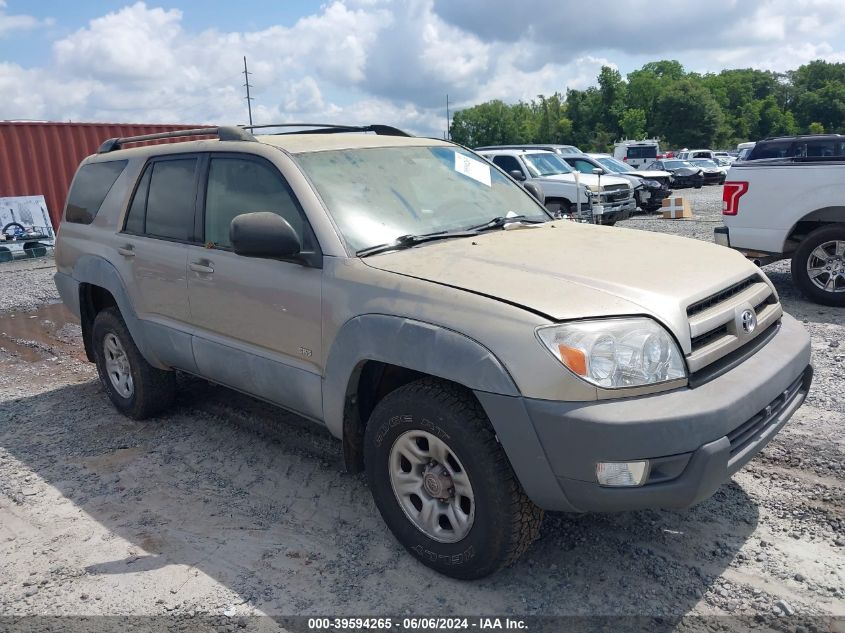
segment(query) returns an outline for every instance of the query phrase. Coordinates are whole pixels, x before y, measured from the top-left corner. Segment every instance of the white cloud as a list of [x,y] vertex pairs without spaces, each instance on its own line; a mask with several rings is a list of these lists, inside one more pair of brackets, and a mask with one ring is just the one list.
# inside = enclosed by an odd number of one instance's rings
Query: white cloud
[[0,0],[0,37],[12,32],[30,30],[43,26],[48,26],[52,24],[54,20],[50,19],[39,20],[33,16],[24,14],[10,15],[6,12],[7,4],[6,0]]
[[[246,32],[211,29],[199,32],[187,29],[183,11],[137,2],[97,18],[54,43],[50,63],[38,68],[0,62],[0,117],[151,122],[245,122],[242,56],[249,58],[255,122],[323,120],[352,123],[384,123],[439,137],[444,129],[445,94],[457,108],[491,99],[514,101],[592,85],[602,65],[633,68],[633,59],[679,58],[692,71],[717,71],[725,67],[755,67],[782,71],[820,57],[835,61],[845,58],[841,42],[845,26],[845,3],[840,0],[712,0],[702,3],[670,3],[655,10],[653,0],[632,0],[623,7],[608,0],[594,0],[588,9],[573,0],[538,0],[530,10],[514,2],[423,0],[331,0],[291,25],[272,25]],[[40,22],[31,16],[8,16],[4,0],[0,0],[0,35],[16,29],[35,28]]]

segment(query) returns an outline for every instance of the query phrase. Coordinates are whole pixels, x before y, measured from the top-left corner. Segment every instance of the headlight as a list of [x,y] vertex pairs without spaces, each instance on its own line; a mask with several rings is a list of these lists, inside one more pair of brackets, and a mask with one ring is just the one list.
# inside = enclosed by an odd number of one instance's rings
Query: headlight
[[643,184],[648,187],[653,188],[659,188],[661,187],[661,183],[655,180],[643,180]]
[[603,189],[603,186],[601,189],[596,185],[586,185],[588,189],[589,190],[594,193],[596,193]]
[[584,380],[604,388],[618,388],[645,385],[686,378],[684,361],[681,353],[671,336],[653,320],[646,318],[622,318],[569,323],[538,328],[537,335],[546,348],[565,366]]

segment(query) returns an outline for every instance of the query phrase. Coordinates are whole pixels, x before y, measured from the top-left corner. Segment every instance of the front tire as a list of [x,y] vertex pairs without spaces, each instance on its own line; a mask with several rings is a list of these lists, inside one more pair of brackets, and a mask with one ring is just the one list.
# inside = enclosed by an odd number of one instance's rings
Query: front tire
[[463,387],[434,379],[422,379],[396,389],[378,403],[366,427],[364,453],[368,482],[379,511],[398,541],[416,558],[436,571],[455,578],[476,579],[490,574],[518,559],[537,537],[544,512],[533,504],[524,493],[478,401]]
[[107,308],[97,314],[93,322],[92,337],[96,364],[101,382],[115,407],[124,414],[133,419],[145,419],[168,408],[175,400],[175,376],[173,372],[154,368],[143,358],[117,308]]
[[820,304],[839,307],[845,306],[845,225],[832,225],[813,231],[802,241],[792,257],[791,268],[794,284],[809,299]]

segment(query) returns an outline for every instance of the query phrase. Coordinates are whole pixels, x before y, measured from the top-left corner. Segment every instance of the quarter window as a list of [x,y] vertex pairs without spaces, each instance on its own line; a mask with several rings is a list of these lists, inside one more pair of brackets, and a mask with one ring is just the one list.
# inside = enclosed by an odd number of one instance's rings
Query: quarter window
[[263,211],[273,212],[283,217],[300,237],[301,242],[305,243],[304,221],[298,205],[291,190],[277,169],[266,163],[255,160],[225,157],[211,159],[207,184],[205,219],[205,242],[225,248],[230,248],[229,227],[232,219],[240,214]]
[[92,163],[82,166],[77,173],[68,196],[65,217],[66,221],[73,223],[89,224],[93,221],[108,193],[126,166],[128,161],[127,160]]

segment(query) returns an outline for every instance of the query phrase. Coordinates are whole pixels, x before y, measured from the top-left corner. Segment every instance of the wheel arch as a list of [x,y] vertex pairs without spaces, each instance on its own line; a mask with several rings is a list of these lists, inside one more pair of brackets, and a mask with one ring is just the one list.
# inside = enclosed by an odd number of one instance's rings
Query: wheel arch
[[453,382],[470,390],[517,396],[519,392],[508,371],[489,349],[470,337],[444,327],[407,318],[382,315],[364,315],[352,319],[342,326],[334,340],[327,359],[323,390],[324,420],[330,432],[343,440],[345,461],[349,470],[356,471],[361,467],[361,442],[367,419],[378,401],[395,388],[422,377],[434,377]]
[[845,206],[829,206],[814,210],[805,214],[797,221],[793,225],[789,231],[783,245],[782,250],[783,253],[790,253],[794,251],[796,246],[808,235],[815,230],[831,224],[841,223],[845,224]]
[[154,354],[145,334],[145,330],[132,306],[123,282],[116,268],[109,262],[101,257],[89,255],[81,257],[76,263],[73,270],[73,278],[79,285],[79,300],[80,318],[86,354],[89,360],[93,360],[93,350],[91,344],[91,331],[94,317],[101,309],[113,305],[117,307],[138,349],[150,365],[159,369],[168,369]]

